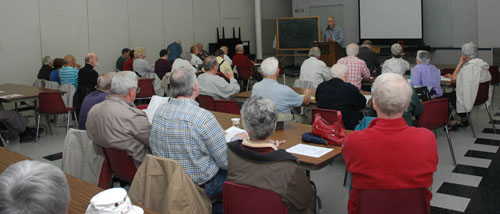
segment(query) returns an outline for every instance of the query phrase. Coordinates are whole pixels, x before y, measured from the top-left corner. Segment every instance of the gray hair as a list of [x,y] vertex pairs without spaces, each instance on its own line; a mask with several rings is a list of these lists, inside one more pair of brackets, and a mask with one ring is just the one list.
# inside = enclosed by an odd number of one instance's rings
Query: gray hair
[[169,93],[171,98],[176,98],[181,96],[188,97],[192,95],[194,90],[194,85],[197,81],[197,79],[194,73],[189,70],[186,69],[181,67],[176,69],[171,73],[170,80],[170,88]]
[[346,65],[337,63],[331,67],[331,73],[333,78],[344,78],[346,73],[348,69]]
[[263,75],[263,76],[267,77],[268,76],[272,76],[276,74],[279,66],[279,64],[278,60],[274,57],[267,57],[261,64],[261,68]]
[[45,65],[50,65],[53,61],[52,57],[50,56],[45,56],[42,60],[42,64]]
[[359,51],[359,47],[358,45],[354,43],[350,43],[346,48],[347,57],[348,56],[354,56],[358,55]]
[[402,46],[398,43],[396,43],[392,45],[391,48],[391,52],[393,56],[400,56],[402,53]]
[[181,56],[182,59],[189,61],[191,61],[192,57],[192,54],[189,52],[184,52]]
[[131,88],[137,88],[138,86],[138,78],[136,74],[134,72],[130,71],[122,71],[113,76],[111,84],[111,94],[114,94],[124,96],[128,93]]
[[116,72],[110,72],[99,76],[97,80],[97,88],[101,90],[107,91],[111,89],[112,78],[114,77],[115,73]]
[[416,60],[422,63],[429,63],[431,62],[432,54],[427,51],[423,50],[419,50],[418,52],[417,50],[417,55]]
[[389,73],[404,74],[406,71],[406,69],[399,61],[395,60],[386,60],[383,65],[382,69],[382,73]]
[[211,56],[206,57],[204,60],[203,65],[202,65],[204,70],[207,71],[211,71],[214,66],[218,65],[218,64],[217,60],[215,56],[209,55]]
[[269,99],[264,98],[257,96],[253,96],[245,102],[242,108],[241,112],[242,122],[244,129],[248,131],[251,139],[256,140],[265,140],[270,136],[274,134],[278,117],[278,113],[275,107],[273,102]]
[[318,47],[314,47],[310,49],[309,54],[310,57],[316,57],[316,58],[320,57],[321,53],[320,49]]
[[413,91],[412,88],[404,78],[400,75],[392,73],[384,73],[376,78],[374,83],[374,87],[373,98],[379,112],[388,116],[392,116],[406,111],[409,105]]
[[244,46],[241,44],[239,44],[235,46],[235,50],[236,52],[240,52],[244,51]]
[[473,59],[478,57],[478,48],[476,44],[472,42],[464,44],[461,48],[462,52],[462,54],[470,59]]
[[31,160],[24,160],[9,166],[0,176],[0,213],[29,213],[52,214],[62,214],[66,213],[70,198],[69,188],[65,174],[57,167],[49,163]]

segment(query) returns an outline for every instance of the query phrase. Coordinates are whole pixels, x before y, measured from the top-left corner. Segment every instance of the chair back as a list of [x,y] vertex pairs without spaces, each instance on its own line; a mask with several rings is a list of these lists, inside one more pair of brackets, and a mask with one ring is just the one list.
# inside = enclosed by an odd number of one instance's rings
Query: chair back
[[66,113],[68,112],[63,100],[59,92],[41,92],[40,94],[39,92],[38,107],[38,113],[45,114],[61,114]]
[[149,105],[147,104],[143,104],[141,105],[137,105],[136,108],[140,110],[142,110],[147,109]]
[[138,82],[138,86],[139,90],[136,96],[136,98],[148,98],[152,97],[155,93],[153,83],[153,79],[149,79],[149,78],[147,79],[139,79]]
[[490,66],[489,69],[489,71],[491,75],[491,84],[494,85],[498,85],[500,82],[500,78],[499,67],[497,66]]
[[69,107],[73,107],[73,100],[76,90],[74,86],[75,85],[69,84],[63,84],[59,86],[59,90],[62,91],[66,92],[65,93],[61,95],[66,106]]
[[263,214],[287,214],[288,210],[282,201],[280,195],[277,194],[269,190],[261,189],[256,187],[228,182],[223,183],[223,213],[228,214],[252,214],[256,213]]
[[251,75],[249,72],[245,71],[241,68],[240,67],[236,67],[236,68],[238,75],[239,79],[242,80],[246,80],[250,79]]
[[126,151],[112,148],[103,148],[103,153],[104,151],[105,158],[109,164],[110,169],[116,178],[129,183],[132,183],[134,177],[137,169],[133,160],[130,156],[127,155]]
[[479,87],[476,98],[474,105],[475,106],[480,105],[484,103],[488,100],[489,92],[490,81],[486,81],[488,82],[481,83],[480,82]]
[[231,100],[216,100],[214,101],[215,105],[215,111],[220,112],[240,115],[240,106],[238,102]]
[[215,74],[221,77],[229,83],[230,81],[222,72],[218,72]]
[[33,83],[33,87],[44,88],[45,86],[45,84],[47,80],[43,79],[38,79]]
[[325,109],[317,108],[313,108],[311,112],[312,116],[312,121],[314,121],[316,116],[316,114],[318,114],[330,124],[334,124],[337,121],[342,119],[337,117],[337,111],[335,110]]
[[446,69],[441,69],[441,76],[445,76],[447,74],[453,74],[455,70],[454,68],[444,68]]
[[357,214],[381,214],[394,213],[417,214],[428,214],[430,211],[427,205],[426,197],[426,193],[424,189],[413,189],[391,190],[373,190],[361,189],[359,195],[357,207]]
[[441,99],[431,100],[422,103],[423,105],[423,110],[419,118],[417,123],[417,127],[424,127],[428,129],[433,130],[442,127],[448,123],[448,100],[446,97]]
[[215,111],[215,103],[213,97],[206,95],[199,95],[196,99],[196,101],[201,105],[199,106],[207,110],[211,111]]

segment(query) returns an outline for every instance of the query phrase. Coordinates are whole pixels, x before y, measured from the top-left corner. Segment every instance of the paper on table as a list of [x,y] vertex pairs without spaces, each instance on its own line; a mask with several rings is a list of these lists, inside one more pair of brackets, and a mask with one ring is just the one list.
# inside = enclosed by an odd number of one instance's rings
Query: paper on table
[[226,142],[230,142],[233,137],[238,134],[244,132],[246,133],[246,131],[242,129],[232,126],[226,130],[225,131],[225,136]]
[[366,100],[366,104],[368,104],[369,101],[372,97],[372,95],[364,95],[364,96]]
[[0,93],[5,93],[5,91],[0,91]]
[[334,150],[331,148],[326,148],[322,147],[314,146],[303,144],[298,144],[294,146],[287,149],[286,151],[290,153],[296,154],[318,158]]
[[22,94],[9,94],[11,95],[0,96],[0,98],[3,98],[4,99],[16,97],[23,96]]
[[451,79],[443,76],[441,76],[441,81],[451,81]]
[[152,121],[155,113],[157,109],[161,106],[165,104],[169,101],[169,97],[162,97],[154,95],[151,99],[147,109],[143,110],[144,111],[145,111],[148,118],[148,120],[152,125]]

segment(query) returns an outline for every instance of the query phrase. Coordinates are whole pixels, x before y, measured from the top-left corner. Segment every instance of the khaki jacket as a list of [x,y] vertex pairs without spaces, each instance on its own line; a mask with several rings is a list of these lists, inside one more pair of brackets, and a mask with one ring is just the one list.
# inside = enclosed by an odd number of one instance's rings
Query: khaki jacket
[[147,155],[145,160],[136,173],[128,194],[132,200],[162,214],[206,214],[211,213],[211,204],[210,200],[203,190],[191,181],[178,162],[170,159],[155,156],[151,155]]

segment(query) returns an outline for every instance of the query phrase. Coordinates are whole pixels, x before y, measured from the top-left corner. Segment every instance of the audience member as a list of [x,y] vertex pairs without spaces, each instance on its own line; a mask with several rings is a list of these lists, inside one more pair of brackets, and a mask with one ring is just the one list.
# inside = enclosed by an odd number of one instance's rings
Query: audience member
[[19,214],[31,213],[44,214],[64,214],[68,212],[68,207],[70,199],[70,195],[69,186],[67,182],[66,175],[57,167],[49,163],[32,160],[23,160],[9,166],[0,176],[0,213]]
[[310,49],[309,54],[310,57],[304,61],[300,69],[300,75],[299,79],[305,81],[311,82],[313,87],[317,88],[319,84],[330,79],[331,75],[326,65],[323,61],[319,60],[321,53],[320,49],[318,47],[314,47]]
[[335,24],[335,19],[333,16],[329,16],[331,17],[328,17],[328,25],[326,29],[324,30],[323,31],[322,36],[322,40],[326,42],[336,42],[340,45],[344,44],[343,43],[344,36],[343,34],[343,30]]
[[120,52],[122,53],[120,57],[117,59],[116,64],[116,70],[121,71],[123,70],[123,67],[126,61],[129,59],[130,55],[130,50],[129,48],[125,48]]
[[409,104],[412,93],[412,88],[404,78],[400,75],[390,73],[381,75],[374,81],[373,104],[379,118],[373,119],[368,128],[361,131],[354,131],[348,135],[342,148],[342,155],[345,161],[347,169],[352,175],[352,187],[348,204],[348,213],[357,213],[359,193],[362,189],[388,190],[409,189],[415,189],[420,188],[426,191],[427,208],[430,209],[430,201],[433,195],[429,189],[433,182],[433,173],[437,170],[438,156],[436,141],[434,134],[429,129],[409,127],[402,116]]
[[20,142],[26,142],[34,139],[36,135],[36,130],[33,128],[28,128],[29,121],[28,119],[17,112],[13,110],[0,110],[0,115],[1,123],[5,125],[6,127],[15,131],[19,134]]
[[129,58],[126,61],[123,66],[123,69],[120,71],[133,71],[133,63],[135,59],[134,50],[131,50],[129,54]]
[[371,74],[373,74],[377,76],[381,74],[381,70],[380,63],[378,59],[378,55],[372,49],[372,42],[369,40],[365,40],[361,46],[359,50],[358,58],[362,59],[366,64]]
[[72,84],[75,88],[77,91],[78,87],[78,76],[80,65],[76,64],[76,60],[74,56],[70,55],[68,55],[64,57],[63,67],[61,69],[59,73],[60,83],[61,85],[66,84]]
[[98,59],[95,53],[88,53],[85,57],[85,66],[79,70],[78,77],[78,89],[77,89],[73,100],[75,109],[77,115],[79,114],[80,108],[84,98],[91,92],[95,90],[97,84],[97,80],[99,75],[94,69],[98,64]]
[[53,65],[54,69],[50,74],[50,81],[56,82],[60,84],[61,84],[59,74],[60,71],[63,66],[64,60],[61,58],[57,58],[53,61]]
[[244,47],[242,44],[238,44],[235,48],[236,53],[233,57],[233,65],[236,66],[237,71],[240,78],[245,77],[253,77],[253,79],[257,81],[261,81],[262,80],[262,76],[257,72],[253,72],[254,64],[254,62],[250,60],[247,56],[244,55]]
[[234,73],[228,70],[227,75],[230,81],[229,84],[225,79],[221,77],[216,74],[218,70],[219,66],[215,57],[213,56],[207,56],[204,61],[203,68],[206,72],[198,76],[198,80],[199,90],[200,94],[211,96],[217,100],[223,99],[225,100],[230,99],[231,95],[239,93],[240,87],[238,83],[234,77]]
[[279,73],[278,66],[279,63],[277,59],[273,57],[269,57],[263,61],[261,65],[262,73],[264,79],[254,85],[251,96],[258,96],[269,99],[273,101],[278,112],[281,113],[291,113],[291,107],[299,107],[302,105],[309,105],[312,93],[311,89],[305,89],[303,97],[287,86],[279,84],[277,81],[277,77]]
[[138,78],[136,74],[130,71],[122,71],[114,75],[111,84],[111,93],[104,101],[93,106],[90,110],[87,118],[86,127],[89,138],[93,140],[94,144],[106,148],[114,148],[126,151],[128,155],[132,157],[137,167],[142,163],[146,155],[149,151],[149,136],[152,129],[145,112],[136,108],[134,102],[137,92]]
[[137,72],[141,77],[145,77],[150,73],[154,73],[154,71],[149,64],[145,59],[146,55],[146,52],[144,48],[142,47],[137,47],[134,52],[134,56],[137,58],[133,61],[133,71]]
[[157,156],[169,158],[178,161],[192,181],[204,189],[205,193],[210,197],[220,194],[222,191],[222,185],[227,176],[227,149],[224,131],[214,116],[211,112],[199,107],[195,99],[198,95],[199,91],[198,85],[195,74],[185,69],[181,68],[173,71],[170,78],[170,99],[168,103],[159,107],[155,114],[153,121],[150,142],[153,154]]
[[352,43],[348,45],[346,49],[347,57],[344,57],[338,60],[337,63],[346,65],[348,69],[347,71],[347,75],[346,82],[350,83],[357,87],[359,89],[361,89],[361,82],[363,78],[369,78],[370,76],[370,72],[366,65],[366,63],[362,60],[357,57],[357,56],[359,52],[359,48],[357,44]]
[[84,130],[86,130],[86,127],[85,127],[87,119],[87,115],[91,108],[95,105],[104,101],[109,94],[111,87],[111,82],[113,77],[115,73],[106,73],[108,74],[101,75],[98,77],[97,84],[97,89],[86,96],[83,101],[81,107],[79,114],[78,123],[79,129]]
[[347,75],[347,66],[338,63],[331,67],[331,80],[321,83],[318,87],[315,95],[318,108],[329,109],[341,111],[342,115],[342,119],[346,129],[353,130],[358,123],[362,115],[359,111],[365,107],[367,102],[366,99],[354,85],[345,82]]
[[167,46],[167,49],[169,53],[168,58],[168,59],[172,64],[176,59],[180,58],[180,57],[182,53],[182,49],[181,42],[182,41],[178,40],[174,42],[173,42]]
[[172,71],[179,68],[183,68],[193,72],[195,75],[198,71],[190,62],[191,58],[191,54],[186,52],[187,53],[183,54],[182,58],[180,58],[176,59],[172,65],[172,67],[171,71]]
[[[402,75],[406,73],[406,71],[410,70],[410,65],[408,61],[404,60],[402,56],[403,52],[402,46],[398,43],[396,43],[391,46],[391,52],[393,57],[385,61],[384,62],[382,68],[382,73],[396,73]],[[399,68],[398,70],[390,69],[392,68]]]
[[221,50],[224,52],[224,60],[228,62],[231,66],[233,65],[232,60],[228,55],[228,52],[229,50],[227,46],[221,46],[220,49]]
[[241,113],[243,126],[249,135],[251,139],[238,140],[228,143],[228,175],[227,180],[231,182],[254,186],[263,189],[270,190],[280,195],[284,204],[291,213],[313,213],[315,203],[313,190],[309,180],[305,172],[298,163],[297,158],[283,149],[277,148],[285,141],[277,141],[270,138],[274,133],[278,117],[278,113],[272,101],[268,99],[260,97],[252,97],[244,103]]
[[50,80],[50,74],[53,69],[52,67],[53,63],[53,60],[51,56],[45,56],[42,60],[42,67],[41,67],[37,76],[38,79]]
[[225,60],[224,56],[225,56],[223,51],[221,50],[216,50],[215,54],[217,61],[219,65],[218,70],[220,72],[226,76],[226,78],[231,79],[228,77],[228,73],[230,72],[234,72],[232,70],[231,64],[227,61]]
[[165,74],[171,71],[172,65],[168,58],[169,53],[167,49],[162,49],[159,54],[160,56],[160,57],[155,63],[155,73],[157,74],[160,79],[162,79]]
[[199,53],[197,55],[199,58],[203,60],[209,55],[208,52],[203,49],[203,47],[204,47],[202,43],[197,43],[196,45],[199,51]]
[[195,45],[190,48],[191,57],[190,61],[192,65],[196,67],[198,70],[203,63],[199,56],[198,58],[199,52],[199,50],[197,46]]
[[441,77],[440,70],[435,67],[434,65],[430,64],[431,60],[431,55],[428,51],[418,50],[416,58],[417,65],[413,69],[411,75],[411,83],[410,83],[413,87],[426,86],[430,92],[431,97],[433,98],[442,96],[442,91],[440,83]]

